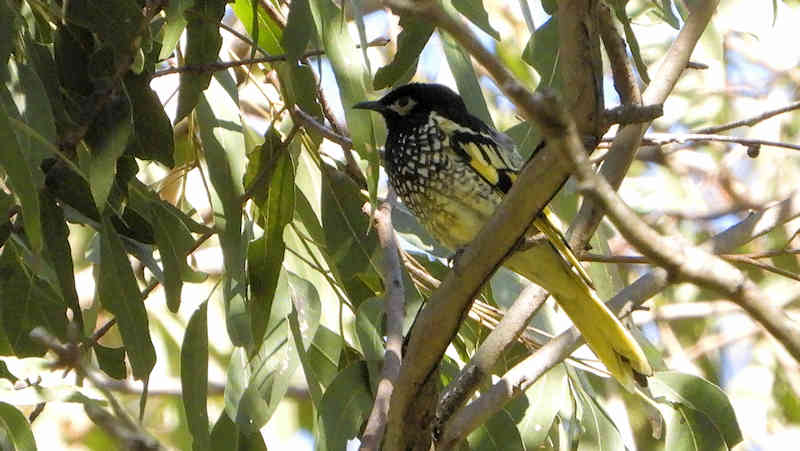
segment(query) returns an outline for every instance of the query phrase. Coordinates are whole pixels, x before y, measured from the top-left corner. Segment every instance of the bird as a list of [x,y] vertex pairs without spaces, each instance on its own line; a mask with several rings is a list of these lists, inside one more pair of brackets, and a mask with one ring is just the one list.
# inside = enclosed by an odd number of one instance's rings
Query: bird
[[[387,136],[383,154],[384,166],[391,186],[428,232],[446,247],[456,251],[466,246],[477,234],[515,182],[525,162],[512,140],[469,112],[462,98],[445,85],[427,83],[410,83],[393,89],[378,100],[358,102],[353,108],[380,113],[386,124]],[[557,217],[546,207],[535,219],[526,236],[543,234],[549,243],[516,252],[505,261],[505,266],[547,290],[570,318],[594,353],[621,385],[632,392],[636,385],[646,385],[646,376],[652,375],[653,371],[644,352],[631,333],[599,298],[593,287],[591,279],[574,254],[559,228]],[[545,145],[543,140],[537,150]]]

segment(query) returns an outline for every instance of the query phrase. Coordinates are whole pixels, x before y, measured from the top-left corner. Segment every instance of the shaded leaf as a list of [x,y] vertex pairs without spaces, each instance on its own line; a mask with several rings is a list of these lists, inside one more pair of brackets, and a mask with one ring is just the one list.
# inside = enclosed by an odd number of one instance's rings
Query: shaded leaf
[[373,80],[373,88],[377,90],[397,85],[401,81],[409,80],[415,74],[420,54],[432,35],[435,27],[428,22],[414,15],[401,15],[399,24],[402,29],[397,38],[397,50],[392,61],[388,64],[378,69]]
[[494,125],[481,90],[479,82],[473,67],[470,55],[463,48],[463,47],[447,34],[443,34],[441,39],[448,63],[455,78],[458,89],[470,113],[474,114],[488,124]]
[[66,338],[67,319],[65,305],[48,283],[35,276],[27,266],[23,254],[24,250],[13,241],[5,244],[0,255],[0,320],[2,320],[2,328],[16,357],[41,356],[46,350],[45,346],[30,339],[30,332],[36,327],[43,327],[52,334],[62,339]]
[[336,278],[341,282],[355,308],[363,301],[375,295],[381,288],[380,272],[377,266],[379,247],[375,232],[365,235],[369,227],[367,216],[361,213],[361,207],[365,201],[357,185],[349,177],[323,164],[322,224],[328,251]]
[[40,203],[42,207],[42,222],[45,244],[45,254],[56,274],[61,296],[66,306],[70,308],[73,313],[72,317],[82,331],[84,324],[75,283],[75,277],[71,249],[68,239],[69,235],[69,230],[66,224],[62,208],[56,202],[46,190],[41,190],[40,195]]
[[95,32],[100,42],[110,44],[120,56],[133,54],[132,44],[137,41],[137,37],[142,34],[147,23],[141,9],[135,0],[83,0],[68,2],[65,11],[65,16],[68,21],[82,26]]
[[556,416],[567,397],[569,393],[569,388],[563,365],[558,365],[547,372],[531,387],[525,392],[525,396],[527,408],[521,418],[517,422],[521,437],[527,449],[534,449],[542,444],[550,431]]
[[100,369],[110,377],[121,380],[127,378],[127,370],[125,362],[125,349],[121,347],[117,348],[106,347],[98,343],[94,343],[93,347]]
[[522,59],[536,70],[541,78],[537,89],[549,87],[559,91],[561,88],[561,82],[560,71],[558,67],[559,55],[559,47],[557,17],[553,16],[549,20],[539,27],[530,39],[523,52]]
[[488,14],[483,4],[483,0],[452,0],[452,4],[455,9],[466,17],[479,28],[496,40],[500,41],[500,34],[493,28],[489,22]]
[[41,251],[43,247],[42,227],[40,217],[40,208],[38,192],[44,183],[44,178],[39,168],[39,162],[31,160],[32,152],[30,148],[24,147],[17,137],[11,125],[11,121],[20,119],[9,92],[4,85],[0,85],[0,140],[3,144],[4,148],[0,155],[0,165],[4,168],[8,178],[8,182],[21,205],[25,223],[25,232],[31,244],[32,249],[37,253]]
[[[133,129],[130,104],[126,99],[121,98],[117,101],[108,104],[96,116],[84,139],[91,152],[88,174],[90,189],[98,211],[103,212],[106,206],[118,173],[122,168],[118,166],[118,160],[123,156]],[[126,187],[127,182],[119,186]]]
[[347,442],[359,435],[363,423],[368,416],[373,403],[369,385],[365,362],[357,362],[340,372],[325,392],[319,411],[318,419],[320,427],[324,430],[325,440],[319,443],[319,450],[341,450],[346,449]]
[[26,418],[17,408],[4,402],[0,402],[0,428],[5,432],[0,434],[7,439],[14,450],[21,451],[34,451],[37,449],[33,434]]
[[491,417],[483,424],[478,427],[466,437],[472,451],[488,451],[493,450],[502,451],[525,450],[519,431],[510,415],[506,409],[502,409]]
[[169,0],[165,13],[165,23],[162,29],[162,43],[158,59],[161,60],[168,58],[174,50],[187,24],[186,16],[184,15],[186,10],[194,5],[194,0]]
[[224,295],[229,338],[236,345],[245,345],[253,342],[248,312],[246,307],[245,246],[241,233],[242,224],[241,200],[243,193],[242,181],[244,172],[245,156],[244,139],[242,133],[237,105],[238,99],[232,97],[222,85],[216,85],[202,97],[197,107],[198,127],[202,141],[213,191],[211,196],[215,217],[214,225],[219,234],[222,246],[225,269]]
[[304,52],[314,32],[313,17],[307,0],[293,0],[290,5],[290,9],[287,20],[287,24],[282,37],[282,44],[287,54],[290,59],[298,59]]
[[258,206],[264,221],[264,235],[248,245],[248,272],[251,294],[250,310],[251,326],[254,340],[260,341],[265,333],[266,321],[270,316],[270,311],[282,266],[285,249],[283,238],[284,227],[292,220],[294,205],[294,169],[289,154],[279,147],[280,154],[274,156],[277,160],[270,178],[266,202]]
[[128,147],[128,152],[133,153],[138,159],[158,161],[171,169],[174,165],[173,153],[174,149],[173,130],[169,119],[156,93],[151,89],[149,76],[145,74],[137,75],[130,73],[124,78],[125,86],[132,108],[134,129]]
[[359,60],[358,50],[349,33],[343,12],[330,0],[309,0],[316,27],[317,36],[322,43],[333,70],[339,90],[347,124],[353,142],[353,146],[360,156],[369,163],[367,174],[367,185],[370,195],[370,200],[375,204],[379,171],[377,133],[376,116],[365,110],[354,110],[351,106],[368,98],[364,80],[364,69],[361,65],[352,63]]
[[370,378],[370,387],[374,393],[380,378],[380,373],[384,359],[385,345],[383,338],[384,302],[383,298],[374,297],[367,300],[360,305],[356,315],[356,323],[355,321],[356,335],[360,348],[364,355]]
[[666,449],[677,451],[725,451],[729,449],[726,445],[720,432],[705,414],[684,405],[676,405],[672,417],[668,423],[665,441]]
[[98,278],[98,294],[103,306],[115,316],[131,365],[133,376],[137,379],[147,378],[155,363],[155,350],[150,337],[149,324],[142,297],[121,241],[114,229],[107,214],[103,219],[101,246],[101,267]]
[[245,433],[241,428],[231,421],[226,412],[222,411],[219,418],[215,424],[211,434],[211,443],[212,449],[219,450],[223,450],[228,449],[240,451],[268,451],[260,432],[252,433]]
[[[226,0],[194,0],[194,5],[184,10],[184,15],[187,22],[186,29],[186,47],[184,64],[189,65],[213,63],[217,61],[222,42],[222,38],[219,31],[219,24],[224,14],[226,4]],[[212,76],[212,72],[181,72],[180,77],[180,85],[178,97],[178,106],[175,120],[175,124],[191,112],[200,100],[202,92],[208,88]]]
[[657,372],[651,379],[650,389],[654,397],[664,397],[667,401],[688,407],[706,416],[711,423],[719,430],[730,449],[742,441],[742,434],[737,421],[735,413],[727,396],[720,388],[708,381],[693,375],[672,371]]
[[[284,53],[282,45],[282,36],[284,31],[262,7],[261,8],[256,0],[236,0],[233,5],[233,10],[244,26],[249,35],[253,37],[260,47],[270,54],[275,55]],[[254,10],[258,13],[254,17]]]
[[206,402],[208,397],[208,337],[207,314],[207,302],[203,302],[192,315],[187,325],[181,350],[181,372],[182,400],[187,420],[188,428],[193,438],[192,450],[211,450],[211,439],[209,431],[209,422]]

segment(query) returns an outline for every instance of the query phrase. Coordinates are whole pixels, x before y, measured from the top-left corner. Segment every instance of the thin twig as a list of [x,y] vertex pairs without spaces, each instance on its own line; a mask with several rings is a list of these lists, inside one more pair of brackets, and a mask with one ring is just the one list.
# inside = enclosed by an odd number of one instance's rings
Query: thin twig
[[[707,134],[689,133],[683,134],[661,133],[651,133],[643,136],[643,143],[653,145],[663,145],[675,143],[681,144],[692,141],[697,142],[724,142],[741,144],[747,146],[768,146],[784,148],[795,150],[800,150],[800,145],[777,141],[756,139],[714,134]],[[606,140],[610,140],[614,138],[607,138]]]
[[800,101],[797,101],[779,108],[766,111],[758,115],[745,119],[740,120],[717,126],[706,127],[701,129],[696,130],[692,133],[703,134],[714,134],[740,127],[751,127],[756,124],[777,115],[800,109]]

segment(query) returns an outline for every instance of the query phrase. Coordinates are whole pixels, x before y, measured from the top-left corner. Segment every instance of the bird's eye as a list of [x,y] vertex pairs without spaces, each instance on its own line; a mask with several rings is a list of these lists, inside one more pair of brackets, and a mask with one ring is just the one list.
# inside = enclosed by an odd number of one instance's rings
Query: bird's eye
[[409,102],[409,98],[407,97],[402,97],[397,101],[397,105],[400,107],[405,107],[407,106]]

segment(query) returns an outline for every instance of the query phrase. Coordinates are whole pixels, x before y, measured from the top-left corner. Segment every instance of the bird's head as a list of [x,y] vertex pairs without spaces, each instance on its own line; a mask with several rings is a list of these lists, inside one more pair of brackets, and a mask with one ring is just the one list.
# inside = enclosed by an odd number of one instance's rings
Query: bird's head
[[391,91],[378,100],[361,102],[353,106],[354,109],[364,109],[379,112],[385,119],[390,130],[398,130],[404,128],[417,126],[426,123],[432,111],[445,118],[466,126],[472,125],[477,119],[469,113],[461,97],[447,86],[437,84],[413,83],[401,86]]

